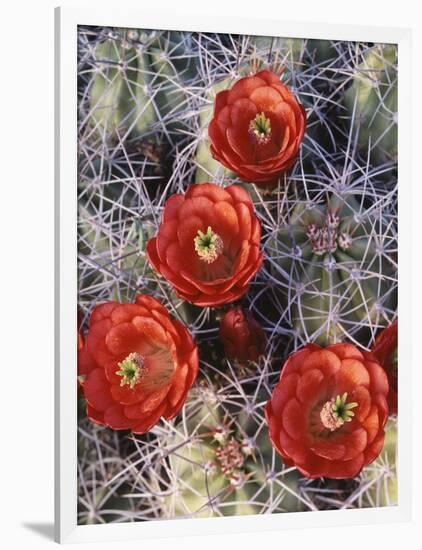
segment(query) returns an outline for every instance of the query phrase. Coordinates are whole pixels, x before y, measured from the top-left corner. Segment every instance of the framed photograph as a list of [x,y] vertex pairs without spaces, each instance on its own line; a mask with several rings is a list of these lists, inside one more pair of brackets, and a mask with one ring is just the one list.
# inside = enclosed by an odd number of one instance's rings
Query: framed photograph
[[410,30],[274,21],[188,17],[176,14],[57,8],[56,17],[56,539],[60,542],[98,541],[345,524],[403,521],[410,517],[410,318],[410,159]]

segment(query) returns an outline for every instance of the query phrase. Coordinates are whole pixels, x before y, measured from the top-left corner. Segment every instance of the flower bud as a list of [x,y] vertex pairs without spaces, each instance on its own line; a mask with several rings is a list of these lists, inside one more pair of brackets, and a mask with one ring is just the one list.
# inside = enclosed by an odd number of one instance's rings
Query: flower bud
[[252,361],[256,362],[265,349],[266,339],[265,334],[259,323],[255,320],[250,312],[239,306],[228,309],[221,322],[220,329],[220,337],[223,342],[226,355],[229,359],[238,361],[243,363],[248,361]]

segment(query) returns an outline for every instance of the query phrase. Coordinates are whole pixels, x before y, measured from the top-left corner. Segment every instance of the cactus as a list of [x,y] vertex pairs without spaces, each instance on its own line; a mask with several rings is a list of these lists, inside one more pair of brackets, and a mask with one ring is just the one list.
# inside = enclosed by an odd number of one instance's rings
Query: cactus
[[294,38],[285,38],[261,36],[255,36],[250,38],[250,45],[252,53],[252,62],[255,68],[261,68],[262,65],[268,64],[272,64],[274,68],[278,67],[282,70],[288,71],[293,79],[295,74],[303,67],[302,58],[306,50],[306,46],[303,40]]
[[119,29],[116,33],[110,33],[106,39],[97,43],[93,53],[94,76],[90,90],[90,103],[93,121],[105,132],[116,138],[115,131],[128,131],[138,137],[151,132],[161,124],[163,130],[168,130],[165,120],[168,115],[172,115],[188,102],[188,96],[184,93],[183,80],[190,76],[190,58],[186,57],[183,37],[178,33],[170,33],[166,36],[144,35]]
[[[135,512],[132,501],[124,496],[130,490],[130,486],[123,480],[119,478],[117,483],[109,483],[121,471],[124,461],[119,457],[127,444],[120,442],[117,436],[111,432],[104,434],[100,428],[88,425],[87,420],[79,413],[78,457],[79,461],[79,488],[78,511],[78,524],[86,525],[99,523],[119,521],[130,521]],[[79,408],[84,411],[84,406]],[[112,448],[114,452],[110,453]]]
[[140,119],[145,130],[156,120],[153,104],[149,101],[145,91],[148,82],[138,82],[138,75],[144,67],[145,63],[144,56],[138,54],[134,47],[128,48],[112,39],[108,39],[104,42],[100,42],[95,49],[95,60],[97,73],[94,78],[90,93],[93,116],[94,121],[103,129],[113,132],[124,127],[138,126],[133,118],[136,103],[139,103],[141,111]]
[[359,143],[366,151],[369,147],[373,154],[391,158],[397,158],[397,48],[392,45],[376,45],[365,53],[361,62],[355,72],[352,83],[345,94],[345,104],[355,126],[359,131]]
[[312,62],[322,66],[330,64],[335,62],[337,58],[335,44],[328,40],[308,39],[306,46],[306,50],[308,54],[311,58]]
[[140,286],[147,288],[152,292],[156,286],[155,278],[145,256],[145,244],[151,233],[151,223],[146,220],[143,224],[138,216],[128,216],[125,220],[118,238],[112,230],[114,223],[120,223],[113,220],[113,212],[109,210],[109,216],[107,226],[98,221],[102,213],[92,209],[87,209],[79,204],[78,221],[78,231],[79,235],[78,252],[80,258],[79,271],[79,283],[83,289],[80,293],[80,304],[91,303],[94,295],[94,299],[99,300],[94,290],[100,285],[106,285],[108,299],[131,301]]
[[[188,325],[200,349],[200,376],[180,414],[173,421],[162,421],[149,433],[139,437],[97,426],[86,419],[83,406],[79,418],[78,486],[79,490],[78,523],[142,521],[161,519],[385,506],[395,502],[395,419],[390,419],[384,451],[358,478],[347,480],[311,480],[301,477],[293,467],[285,465],[268,440],[263,409],[287,356],[308,341],[346,340],[369,350],[379,329],[396,318],[397,266],[397,162],[387,143],[375,137],[374,128],[386,120],[381,107],[374,116],[347,109],[351,90],[366,78],[362,64],[377,52],[380,98],[397,85],[395,47],[350,42],[272,39],[264,37],[89,27],[78,27],[79,158],[78,191],[78,297],[84,328],[94,305],[113,298],[130,303],[139,291],[151,294],[163,302],[173,316]],[[226,358],[219,334],[219,320],[225,310],[195,307],[177,297],[168,284],[152,272],[143,252],[146,240],[156,234],[166,200],[194,182],[213,181],[222,186],[241,182],[210,156],[206,131],[216,93],[241,76],[266,65],[285,65],[283,77],[307,110],[308,128],[296,163],[271,193],[264,193],[251,184],[244,184],[251,195],[261,226],[265,262],[240,305],[249,309],[268,337],[264,356],[244,368]],[[311,223],[326,227],[328,206],[340,216],[335,250],[314,254],[324,239],[311,239],[305,234]],[[324,295],[321,291],[330,274],[339,281]],[[362,140],[371,121],[371,148]],[[231,451],[236,467],[231,473],[226,465]],[[230,431],[223,440],[218,435],[225,426]],[[238,449],[249,441],[251,454]],[[385,134],[394,146],[395,132]]]
[[[263,426],[263,406],[243,402],[237,398],[233,401],[232,392],[233,383],[225,376],[222,385],[224,390],[217,390],[203,379],[186,404],[183,417],[178,421],[156,429],[157,438],[153,462],[154,476],[160,481],[160,491],[156,493],[154,513],[158,513],[162,517],[212,517],[312,510],[316,509],[306,492],[308,484],[294,469],[283,465],[280,459],[271,446]],[[151,482],[150,478],[137,474],[144,464],[130,461],[132,474],[135,485],[132,500],[136,506],[142,502],[138,495],[146,494]],[[244,390],[252,382],[262,378],[262,371],[240,382]],[[264,386],[258,384],[258,390],[264,397],[267,393]],[[144,511],[142,518],[147,519],[153,516]],[[143,442],[135,438],[136,445],[142,448]]]
[[397,460],[397,420],[391,417],[386,427],[386,433],[384,447],[383,451],[376,461],[364,472],[362,482],[369,486],[367,490],[360,496],[363,505],[370,507],[378,507],[396,505],[398,504],[398,487],[396,466]]
[[[184,423],[176,424],[171,431],[168,439],[162,439],[164,448],[168,450],[168,460],[169,470],[174,477],[175,489],[164,502],[168,516],[208,517],[215,515],[240,515],[264,513],[269,507],[271,502],[278,501],[277,507],[286,511],[298,511],[304,508],[297,499],[291,498],[291,492],[297,493],[299,481],[297,474],[291,471],[283,475],[283,482],[288,488],[273,483],[269,469],[273,456],[273,452],[270,443],[251,413],[246,413],[228,404],[219,395],[215,403],[209,399],[209,392],[200,389],[197,393],[198,397],[186,405],[187,418]],[[277,470],[283,470],[278,457],[274,457]],[[198,413],[190,415],[191,409]]]
[[288,223],[283,223],[269,240],[267,249],[271,264],[271,274],[278,283],[277,288],[284,297],[290,311],[289,322],[305,341],[326,344],[342,340],[345,334],[354,337],[359,330],[374,324],[382,311],[391,311],[395,306],[396,297],[391,282],[393,275],[392,261],[388,255],[394,238],[388,226],[380,227],[376,215],[364,210],[353,194],[346,194],[343,198],[331,195],[326,205],[298,202],[287,215]]

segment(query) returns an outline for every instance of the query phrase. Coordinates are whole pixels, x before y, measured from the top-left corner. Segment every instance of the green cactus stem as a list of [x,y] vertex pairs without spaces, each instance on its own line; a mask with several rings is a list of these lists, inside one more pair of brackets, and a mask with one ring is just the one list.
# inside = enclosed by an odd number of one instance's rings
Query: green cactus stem
[[[180,517],[208,517],[224,515],[245,515],[263,513],[268,509],[268,502],[273,499],[280,501],[278,511],[298,511],[306,509],[305,505],[291,498],[291,493],[298,493],[298,475],[294,472],[285,473],[282,484],[273,483],[272,478],[280,476],[283,469],[278,457],[274,456],[271,445],[254,420],[240,409],[231,407],[230,414],[225,404],[210,400],[206,396],[208,391],[200,389],[187,406],[188,411],[197,410],[196,414],[188,414],[188,419],[184,424],[176,425],[165,441],[165,447],[168,451],[168,462],[172,477],[177,486],[165,500],[166,515]],[[265,463],[269,465],[276,459],[276,471],[272,474],[267,470]],[[194,436],[186,439],[183,435],[186,430]]]
[[393,45],[377,45],[363,54],[363,61],[358,65],[353,76],[352,83],[345,93],[345,105],[356,129],[359,133],[359,145],[366,150],[371,149],[371,153],[378,158],[386,157],[395,159],[397,155],[397,103],[398,99],[397,92],[397,47]]
[[290,321],[295,330],[302,335],[304,341],[326,344],[340,340],[364,327],[372,324],[379,314],[379,310],[394,308],[396,297],[389,282],[392,275],[391,264],[388,259],[388,245],[392,237],[387,226],[381,229],[386,232],[381,238],[376,231],[376,219],[372,214],[363,212],[353,195],[349,194],[343,199],[332,196],[326,205],[301,203],[294,207],[288,225],[280,227],[270,239],[268,245],[271,273],[276,282],[276,291],[281,293],[290,311]]
[[[124,133],[128,132],[138,137],[150,134],[153,129],[170,132],[177,126],[173,119],[175,113],[180,113],[187,106],[188,96],[185,91],[185,79],[191,78],[191,59],[186,53],[180,33],[164,33],[157,37],[147,38],[144,44],[129,39],[127,31],[120,29],[116,35],[98,43],[94,49],[93,63],[95,72],[90,90],[90,100],[92,117],[98,127],[113,139],[117,139],[116,132]],[[170,117],[170,125],[164,122]]]

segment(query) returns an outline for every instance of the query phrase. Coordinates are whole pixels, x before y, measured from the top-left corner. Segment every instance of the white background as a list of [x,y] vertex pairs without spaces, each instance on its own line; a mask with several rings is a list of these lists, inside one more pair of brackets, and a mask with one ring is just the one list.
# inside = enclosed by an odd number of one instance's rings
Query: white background
[[[53,137],[53,0],[29,0],[18,2],[3,2],[1,21],[0,90],[0,269],[1,286],[0,315],[1,339],[0,368],[2,373],[0,387],[0,543],[6,550],[19,548],[35,550],[52,547],[53,495]],[[409,27],[413,28],[413,163],[414,169],[413,204],[413,368],[414,445],[413,449],[414,509],[413,522],[408,524],[289,531],[268,533],[188,538],[119,545],[125,549],[148,545],[148,550],[166,548],[171,545],[172,550],[237,546],[242,549],[271,547],[354,550],[376,547],[383,550],[415,547],[422,540],[422,406],[422,353],[418,349],[422,338],[418,312],[422,310],[420,286],[421,260],[422,181],[418,176],[418,164],[422,158],[420,130],[422,126],[422,18],[414,2],[382,0],[296,0],[290,3],[285,0],[213,0],[207,3],[200,0],[161,0],[153,3],[154,9],[193,13],[325,22]],[[113,1],[141,10],[144,2]],[[119,543],[101,544],[101,549],[116,548]],[[82,549],[100,547],[94,544],[78,546]],[[63,1],[62,6],[75,4]]]

